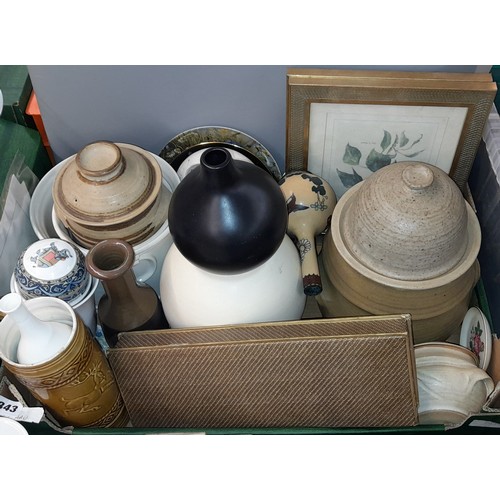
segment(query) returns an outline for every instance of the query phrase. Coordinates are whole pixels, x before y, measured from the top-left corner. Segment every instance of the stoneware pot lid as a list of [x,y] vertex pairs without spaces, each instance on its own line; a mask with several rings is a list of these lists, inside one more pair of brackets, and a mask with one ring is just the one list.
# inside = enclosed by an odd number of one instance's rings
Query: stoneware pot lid
[[140,216],[151,207],[159,195],[162,183],[162,174],[160,166],[151,155],[142,154],[135,149],[105,141],[99,141],[87,145],[58,172],[52,191],[56,213],[62,221],[69,219],[84,225],[101,226],[124,223]]
[[460,345],[474,352],[479,359],[479,367],[485,370],[487,369],[491,358],[492,344],[493,340],[489,323],[483,312],[477,307],[472,307],[467,311],[462,324],[460,338]]
[[456,266],[464,255],[468,244],[467,231],[468,216],[465,201],[458,187],[446,173],[437,167],[421,162],[399,162],[383,168],[359,184],[359,188],[350,190],[352,198],[349,209],[345,214],[341,228],[342,236],[349,251],[363,265],[384,276],[408,281],[430,279],[444,274]]

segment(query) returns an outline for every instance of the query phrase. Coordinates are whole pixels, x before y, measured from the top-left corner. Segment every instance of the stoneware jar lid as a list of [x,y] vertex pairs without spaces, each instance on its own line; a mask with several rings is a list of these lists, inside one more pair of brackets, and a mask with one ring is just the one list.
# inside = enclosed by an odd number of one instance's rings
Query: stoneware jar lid
[[124,223],[138,217],[149,209],[157,199],[162,185],[162,174],[160,166],[151,155],[142,154],[135,149],[105,141],[99,141],[87,145],[70,161],[60,170],[55,179],[52,191],[56,213],[63,222],[67,219],[90,226],[106,226],[110,224]]
[[437,167],[421,162],[399,162],[381,169],[346,193],[352,198],[340,229],[346,246],[351,254],[362,264],[383,276],[403,280],[423,280],[441,276],[456,266],[464,255],[468,244],[468,214],[465,201],[458,187],[446,173]]

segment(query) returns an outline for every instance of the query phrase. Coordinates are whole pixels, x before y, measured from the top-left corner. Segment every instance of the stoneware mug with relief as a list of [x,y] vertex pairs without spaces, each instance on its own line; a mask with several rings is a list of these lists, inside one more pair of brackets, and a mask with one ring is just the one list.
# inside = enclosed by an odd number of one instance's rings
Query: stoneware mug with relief
[[29,312],[40,320],[60,323],[70,326],[69,341],[51,357],[41,362],[26,364],[18,362],[17,351],[21,335],[17,324],[7,313],[0,323],[0,356],[5,366],[58,421],[62,425],[70,425],[76,427],[125,427],[128,423],[129,419],[113,373],[103,352],[82,321],[69,304],[57,298],[44,297],[26,300],[24,303]]

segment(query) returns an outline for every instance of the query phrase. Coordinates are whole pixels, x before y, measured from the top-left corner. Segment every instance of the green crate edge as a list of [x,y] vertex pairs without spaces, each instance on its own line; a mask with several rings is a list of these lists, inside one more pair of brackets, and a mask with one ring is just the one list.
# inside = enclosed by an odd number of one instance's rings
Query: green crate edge
[[[500,413],[483,413],[469,417],[461,424],[455,427],[448,427],[444,425],[420,425],[405,427],[379,427],[311,428],[307,427],[299,428],[224,428],[216,429],[212,428],[206,429],[180,428],[143,428],[137,427],[115,428],[72,428],[68,431],[55,429],[44,423],[36,424],[22,422],[29,434],[38,435],[133,435],[178,434],[233,435],[343,435],[360,434],[387,435],[396,434],[400,435],[425,434],[500,434]],[[471,306],[477,305],[489,318],[489,307],[481,277],[473,291]],[[474,420],[485,420],[499,424],[499,428],[469,426]]]

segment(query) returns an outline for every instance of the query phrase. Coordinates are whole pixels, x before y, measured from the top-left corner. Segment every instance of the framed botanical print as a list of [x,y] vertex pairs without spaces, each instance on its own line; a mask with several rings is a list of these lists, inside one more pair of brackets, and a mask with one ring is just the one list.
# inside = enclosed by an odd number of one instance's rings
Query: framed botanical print
[[496,94],[496,85],[489,74],[478,74],[350,71],[295,69],[287,73],[287,130],[286,171],[307,170],[318,175],[330,183],[338,198],[348,189],[380,169],[394,162],[413,160],[435,165],[450,175],[461,189],[465,188],[486,120]]

